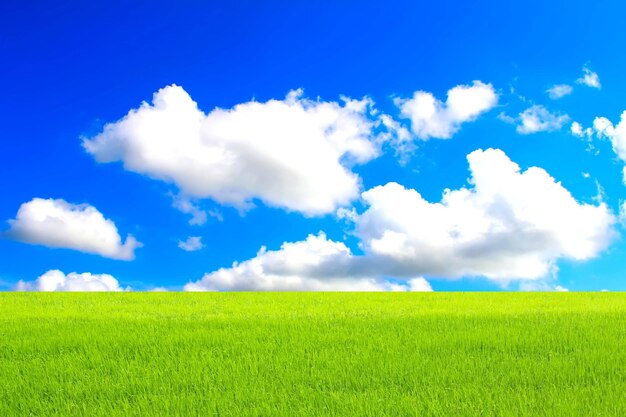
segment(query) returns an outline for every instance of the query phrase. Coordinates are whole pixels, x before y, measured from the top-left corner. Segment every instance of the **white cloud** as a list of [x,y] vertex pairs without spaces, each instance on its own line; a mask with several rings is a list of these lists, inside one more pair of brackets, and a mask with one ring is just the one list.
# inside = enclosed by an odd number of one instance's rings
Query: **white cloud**
[[179,241],[178,243],[178,247],[186,251],[196,251],[201,249],[205,247],[205,246],[202,242],[200,236],[190,236],[184,241]]
[[421,139],[426,140],[430,138],[449,139],[460,129],[462,124],[477,119],[480,115],[494,107],[498,101],[498,95],[491,84],[486,84],[480,81],[475,81],[470,85],[460,85],[448,90],[446,103],[434,97],[432,93],[423,91],[416,91],[411,99],[396,99],[396,105],[401,109],[401,116],[411,119],[411,130]]
[[569,120],[569,116],[561,114],[552,113],[542,105],[534,105],[519,114],[519,123],[517,126],[517,132],[521,134],[531,134],[544,131],[555,131],[561,129],[562,125]]
[[113,221],[105,218],[96,208],[87,204],[72,204],[60,199],[47,199],[35,198],[30,201],[21,205],[15,219],[9,220],[10,229],[3,234],[9,238],[27,243],[42,245],[53,248],[65,248],[98,255],[112,259],[131,260],[135,257],[134,250],[143,245],[129,234],[124,244]]
[[579,137],[583,137],[584,136],[583,129],[582,125],[576,121],[573,121],[570,128],[570,132],[575,136]]
[[32,282],[19,281],[14,289],[17,291],[68,292],[123,291],[118,282],[112,275],[105,274],[77,273],[73,272],[66,275],[62,272],[58,270],[50,270]]
[[344,98],[341,103],[304,99],[300,90],[290,92],[284,100],[270,100],[264,103],[253,101],[239,104],[231,109],[215,109],[205,115],[182,87],[171,85],[154,93],[152,106],[145,102],[137,109],[131,110],[122,120],[107,124],[98,136],[83,139],[83,146],[99,163],[122,161],[125,169],[175,184],[184,195],[196,198],[210,198],[220,203],[244,209],[250,207],[257,198],[270,206],[301,212],[309,216],[331,213],[338,207],[349,204],[360,192],[360,178],[349,169],[351,165],[364,163],[379,155],[376,129],[381,127],[380,120],[372,120],[373,102],[369,99],[355,100]]
[[433,291],[433,290],[429,282],[425,278],[421,277],[410,279],[406,282],[410,291],[415,292],[429,292]]
[[363,193],[362,197],[369,207],[356,221],[356,233],[366,254],[386,275],[396,277],[422,275],[449,278],[468,276],[483,276],[504,283],[516,279],[538,279],[548,276],[560,257],[582,261],[595,257],[608,246],[615,236],[614,225],[616,219],[604,203],[600,202],[596,205],[578,203],[564,187],[541,168],[533,167],[524,172],[499,149],[476,150],[467,156],[471,172],[470,187],[445,191],[440,202],[432,203],[427,201],[416,191],[394,183],[376,187]]
[[584,73],[582,77],[576,80],[577,84],[582,84],[593,88],[600,89],[601,85],[600,80],[598,74],[589,69],[586,65],[583,68],[583,73]]
[[626,162],[626,110],[621,115],[620,122],[614,126],[612,122],[605,117],[596,117],[593,123],[593,127],[598,136],[601,137],[608,138],[612,145],[614,151],[621,161]]
[[575,121],[571,123],[570,131],[573,135],[577,137],[591,139],[591,136],[592,138],[594,132],[592,128],[583,128],[583,127],[579,122]]
[[557,84],[546,90],[551,100],[556,100],[571,94],[573,90],[572,86],[565,84]]
[[310,235],[303,241],[283,244],[278,251],[268,251],[263,247],[254,258],[240,263],[234,263],[231,268],[223,268],[203,276],[201,280],[185,285],[185,291],[359,291],[433,291],[427,281],[421,277],[415,278],[399,283],[382,279],[379,275],[360,264],[363,259],[354,256],[345,244],[327,239],[323,232],[316,235]]

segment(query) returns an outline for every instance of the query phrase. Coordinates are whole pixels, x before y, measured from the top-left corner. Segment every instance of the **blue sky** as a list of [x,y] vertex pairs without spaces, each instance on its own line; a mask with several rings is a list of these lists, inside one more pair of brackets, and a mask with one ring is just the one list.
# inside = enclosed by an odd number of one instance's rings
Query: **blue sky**
[[[620,126],[620,116],[626,108],[626,57],[618,49],[626,41],[621,20],[626,7],[618,1],[595,4],[558,1],[513,3],[483,2],[346,2],[330,5],[283,2],[248,2],[235,4],[76,2],[68,4],[5,2],[0,6],[1,87],[0,220],[0,289],[37,289],[151,288],[185,289],[354,289],[515,290],[519,289],[624,290],[622,275],[625,246],[620,218],[622,200],[626,199],[623,174],[626,156],[626,122]],[[161,90],[164,105],[153,119],[142,117],[154,109],[153,95]],[[191,224],[192,215],[179,208],[185,203],[207,218]],[[460,201],[437,206],[446,188]],[[570,86],[558,89],[564,96],[552,99],[546,90],[558,85]],[[438,106],[434,113],[424,115],[429,99]],[[120,121],[135,108],[137,117],[125,124]],[[517,174],[511,163],[534,175]]]

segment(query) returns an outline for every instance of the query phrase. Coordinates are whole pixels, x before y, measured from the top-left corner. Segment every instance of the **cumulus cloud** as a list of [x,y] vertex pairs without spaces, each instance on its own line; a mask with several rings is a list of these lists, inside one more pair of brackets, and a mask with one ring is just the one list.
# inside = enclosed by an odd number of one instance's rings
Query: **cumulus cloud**
[[531,134],[544,131],[554,131],[558,130],[569,120],[569,116],[562,114],[552,113],[542,105],[534,105],[520,113],[518,120],[518,124],[516,129],[519,134]]
[[202,242],[200,236],[190,236],[184,241],[179,241],[178,243],[178,247],[186,251],[196,251],[201,249],[205,247],[205,246]]
[[355,221],[357,235],[366,254],[384,268],[384,274],[397,277],[421,275],[449,278],[468,276],[482,276],[505,283],[514,279],[538,279],[549,275],[558,259],[565,258],[582,261],[596,256],[609,245],[615,235],[614,226],[616,218],[602,201],[595,205],[577,202],[569,192],[543,169],[534,166],[524,172],[499,149],[476,150],[468,155],[471,187],[445,191],[440,202],[429,203],[415,190],[391,183],[368,190],[361,195],[369,208]]
[[433,291],[424,277],[411,278],[401,283],[383,279],[380,275],[363,266],[363,258],[354,256],[348,247],[343,243],[330,240],[321,232],[317,235],[309,235],[304,241],[284,243],[279,250],[271,251],[262,248],[254,258],[240,263],[234,263],[231,268],[223,268],[205,275],[198,281],[185,285],[185,291],[370,291]]
[[416,91],[411,99],[396,99],[396,104],[400,109],[401,115],[411,120],[411,128],[415,135],[421,139],[426,140],[430,138],[449,139],[460,129],[462,124],[476,119],[482,114],[493,108],[498,103],[498,95],[491,84],[486,84],[480,81],[473,81],[472,85],[460,85],[448,90],[446,103],[434,97],[433,93],[422,91]]
[[77,273],[73,272],[66,275],[62,271],[56,270],[50,270],[45,273],[32,282],[23,281],[19,281],[14,289],[17,291],[31,291],[54,292],[93,292],[116,291],[123,291],[118,282],[113,276],[106,274]]
[[575,81],[579,84],[582,84],[593,88],[600,89],[601,85],[600,80],[598,74],[594,72],[585,65],[583,68],[583,76]]
[[556,100],[571,94],[573,91],[573,87],[567,84],[558,84],[553,86],[546,91],[550,99]]
[[[217,108],[207,113],[202,112],[183,88],[172,84],[155,93],[151,105],[145,102],[117,122],[107,124],[99,135],[83,139],[83,146],[99,163],[122,161],[125,169],[176,185],[184,195],[196,198],[210,198],[220,203],[243,209],[251,207],[254,199],[261,199],[265,204],[314,216],[333,212],[337,207],[349,204],[360,193],[360,178],[349,168],[355,164],[361,164],[379,156],[377,130],[381,125],[380,120],[373,118],[373,102],[369,99],[355,100],[343,97],[341,102],[304,99],[301,90],[291,91],[284,100],[254,101],[239,104],[230,109]],[[200,224],[205,218],[198,218]]]
[[65,248],[98,255],[112,259],[131,260],[135,257],[134,253],[135,249],[143,245],[129,234],[123,244],[117,228],[112,220],[106,218],[93,206],[86,204],[72,204],[60,199],[47,199],[35,198],[20,206],[15,219],[9,219],[10,229],[3,233],[6,237],[26,243],[41,245],[53,248]]

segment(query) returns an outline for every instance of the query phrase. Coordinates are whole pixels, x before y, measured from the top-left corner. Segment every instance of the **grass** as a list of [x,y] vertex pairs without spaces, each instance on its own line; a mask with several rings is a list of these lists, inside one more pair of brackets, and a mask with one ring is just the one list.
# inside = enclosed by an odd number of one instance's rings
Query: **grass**
[[0,295],[0,416],[446,416],[626,416],[626,293],[435,293],[426,294],[264,293],[156,293],[78,294],[4,293]]

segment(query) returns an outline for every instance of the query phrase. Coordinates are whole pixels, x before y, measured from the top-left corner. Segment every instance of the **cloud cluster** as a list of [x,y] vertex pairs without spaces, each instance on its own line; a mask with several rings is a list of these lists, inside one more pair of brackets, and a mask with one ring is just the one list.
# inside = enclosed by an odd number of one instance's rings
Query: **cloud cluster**
[[221,290],[232,291],[433,291],[428,282],[420,277],[409,279],[401,283],[383,279],[376,273],[360,267],[360,258],[354,256],[345,244],[327,239],[323,232],[316,235],[310,235],[303,241],[283,244],[279,250],[271,251],[262,248],[254,258],[240,263],[234,263],[231,268],[223,268],[205,275],[198,281],[185,285],[185,291],[217,291]]
[[445,191],[441,201],[434,203],[426,201],[418,192],[394,183],[376,187],[362,194],[369,207],[356,221],[357,233],[366,252],[377,257],[379,262],[388,266],[386,273],[396,276],[425,275],[444,277],[481,276],[502,281],[514,279],[536,279],[547,276],[559,258],[583,260],[597,256],[613,239],[615,218],[604,202],[596,205],[578,203],[564,187],[541,168],[533,167],[524,172],[500,150],[476,150],[467,156],[471,173],[470,183],[473,187]]
[[14,289],[17,291],[31,291],[54,292],[94,292],[123,291],[118,282],[112,275],[105,274],[77,273],[73,272],[66,275],[62,271],[56,270],[50,270],[45,273],[32,282],[19,281]]
[[424,275],[452,279],[467,276],[482,276],[504,285],[514,280],[535,280],[534,288],[548,288],[543,284],[555,270],[557,259],[587,260],[596,256],[614,240],[616,218],[604,203],[592,204],[578,203],[564,187],[541,168],[533,167],[523,171],[499,149],[476,150],[468,155],[471,187],[445,191],[440,202],[428,202],[415,190],[393,183],[372,188],[361,195],[368,208],[361,214],[343,209],[340,216],[345,220],[354,222],[355,232],[365,253],[355,256],[345,244],[328,240],[325,235],[310,236],[304,241],[283,244],[278,251],[261,250],[254,258],[205,275],[201,280],[187,285],[186,290],[393,290],[429,289],[428,283],[420,277]]
[[[600,89],[601,85],[600,80],[598,74],[589,69],[586,65],[583,68],[583,76],[577,79],[576,83],[588,86],[593,88]],[[557,100],[561,98],[571,94],[573,91],[573,87],[568,84],[557,84],[546,90],[550,99]]]
[[[371,118],[373,103],[370,99],[355,100],[343,97],[341,102],[304,99],[301,90],[291,91],[284,100],[254,101],[239,104],[230,109],[217,108],[205,115],[182,87],[172,85],[155,92],[152,105],[145,102],[138,108],[130,111],[123,119],[106,125],[101,133],[92,138],[84,138],[83,146],[99,163],[122,161],[125,169],[175,184],[185,195],[197,198],[210,198],[220,203],[243,209],[250,207],[254,199],[261,199],[265,204],[313,216],[333,212],[337,207],[349,204],[360,192],[360,178],[349,169],[355,164],[362,164],[376,157],[379,152],[375,130],[379,122]],[[196,223],[202,223],[206,218],[197,216]],[[191,207],[180,207],[194,214]]]
[[[384,142],[394,147],[401,160],[415,149],[414,139],[449,139],[466,123],[474,120],[497,105],[499,96],[491,84],[476,81],[449,89],[445,102],[426,91],[416,91],[412,98],[394,100],[403,118],[410,120],[410,130],[390,116],[376,112],[370,99],[355,100],[343,97],[339,102],[306,99],[300,90],[290,92],[284,100],[252,101],[204,113],[182,87],[172,85],[155,92],[151,105],[145,102],[118,121],[107,124],[99,135],[83,139],[83,148],[100,163],[122,162],[125,169],[176,185],[178,192],[172,195],[174,208],[191,215],[190,225],[202,225],[212,213],[199,208],[200,198],[246,210],[259,200],[267,205],[312,216],[336,213],[338,218],[352,224],[363,255],[356,255],[343,243],[328,239],[323,232],[297,242],[286,242],[277,250],[261,249],[254,258],[211,272],[185,286],[186,291],[292,291],[433,291],[425,276],[452,279],[468,276],[485,277],[504,286],[518,279],[521,289],[561,289],[549,281],[559,259],[588,260],[607,248],[614,238],[617,219],[604,203],[588,204],[576,201],[569,191],[542,169],[535,166],[524,171],[500,149],[476,150],[467,156],[470,171],[469,186],[445,191],[439,202],[429,202],[417,191],[392,182],[362,192],[361,180],[352,168],[378,157]],[[114,223],[89,204],[74,205],[61,200],[34,199],[22,205],[5,235],[24,242],[72,249],[116,259],[134,259],[134,250],[142,245],[130,235],[123,242]],[[32,282],[20,282],[16,289],[44,291],[120,291],[119,283],[111,275],[64,273],[53,269]],[[570,118],[564,114],[552,113],[542,105],[532,105],[514,118],[501,114],[503,120],[516,124],[520,134],[559,130]],[[607,118],[596,118],[591,129],[574,122],[571,127],[572,135],[609,138],[617,155],[626,162],[626,111],[615,127]],[[205,247],[198,235],[177,242],[180,249],[193,252]],[[553,100],[572,93],[572,85],[559,84],[546,91]],[[586,67],[579,83],[600,88],[599,77]],[[360,214],[349,205],[360,196],[365,207]]]
[[403,117],[410,119],[412,132],[419,138],[425,140],[430,138],[449,139],[460,129],[462,124],[474,120],[484,113],[493,108],[498,103],[498,95],[491,84],[486,84],[480,81],[475,81],[470,85],[459,85],[449,90],[447,94],[447,98],[445,103],[435,97],[432,93],[424,91],[416,91],[411,99],[396,99],[396,104],[399,108]]
[[135,257],[134,253],[135,249],[143,245],[129,234],[123,244],[117,228],[112,220],[106,218],[94,207],[87,204],[72,204],[60,199],[47,199],[35,198],[20,206],[15,219],[9,220],[10,229],[3,233],[6,237],[26,243],[41,245],[53,248],[65,248],[98,255],[112,259],[131,260]]
[[[517,124],[517,132],[521,134],[531,134],[541,132],[548,132],[560,130],[564,124],[570,120],[569,115],[556,112],[551,112],[544,106],[535,104],[522,112],[516,117],[511,117],[504,113],[499,114],[500,120],[512,124]],[[599,89],[601,86],[598,74],[592,71],[587,66],[583,66],[583,77],[576,80],[576,83]],[[573,86],[568,84],[556,84],[545,91],[551,100],[557,100],[573,93]],[[571,133],[577,136],[591,136],[589,129],[584,132],[580,123],[574,122],[571,126]],[[529,101],[521,97],[524,102]]]

